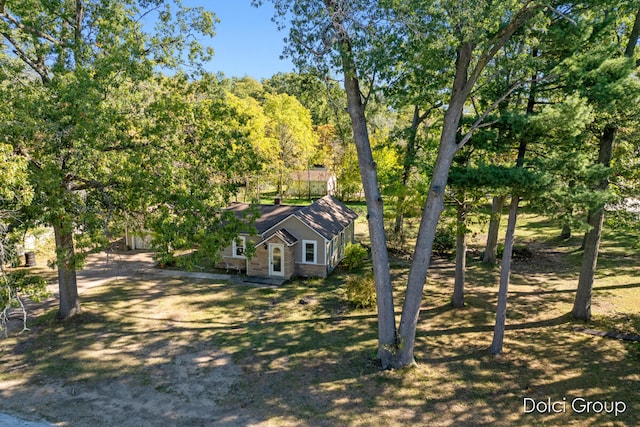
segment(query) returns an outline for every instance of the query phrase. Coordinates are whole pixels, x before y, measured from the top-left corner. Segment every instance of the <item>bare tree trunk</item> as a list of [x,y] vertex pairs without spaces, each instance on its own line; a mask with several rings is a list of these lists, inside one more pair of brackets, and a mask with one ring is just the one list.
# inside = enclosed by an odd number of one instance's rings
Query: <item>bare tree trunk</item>
[[[496,320],[492,342],[489,348],[490,353],[496,355],[502,353],[504,336],[506,325],[507,302],[511,268],[514,240],[517,218],[517,214],[520,197],[514,190],[512,197],[508,219],[504,248],[501,265],[500,279],[496,312]],[[537,71],[533,76],[528,98],[526,110],[527,115],[533,114],[535,105],[537,86]],[[519,145],[516,163],[516,169],[523,168],[527,147],[527,143],[526,139],[522,139]],[[535,48],[532,52],[532,57],[537,57],[539,52]]]
[[[462,42],[457,52],[454,80],[447,111],[444,118],[438,153],[434,167],[429,191],[422,215],[409,275],[401,319],[397,334],[394,341],[395,329],[393,303],[381,198],[377,183],[376,166],[372,159],[358,79],[348,31],[344,23],[343,4],[335,0],[323,0],[334,30],[344,73],[348,104],[367,204],[377,297],[379,337],[378,342],[378,355],[384,367],[402,367],[415,363],[414,356],[415,339],[423,291],[432,251],[437,224],[444,206],[444,193],[452,160],[456,153],[471,137],[471,130],[458,144],[456,140],[459,122],[467,99],[477,80],[488,63],[510,38],[540,7],[526,5],[516,12],[511,21],[497,33],[490,47],[476,58],[473,54],[476,46],[473,42]],[[474,58],[474,68],[470,71],[470,65]]]
[[64,320],[74,316],[80,312],[80,305],[78,296],[76,272],[76,265],[73,238],[73,229],[71,224],[64,224],[62,225],[54,225],[54,231],[57,255],[57,262],[60,302],[58,317]]
[[464,192],[461,192],[461,200],[459,202],[457,212],[457,227],[456,232],[457,236],[456,243],[456,263],[454,289],[452,300],[452,306],[456,308],[460,308],[464,307],[464,289],[465,281],[466,259],[467,246],[466,241],[466,213],[467,207],[464,198],[465,197]]
[[367,215],[371,245],[374,276],[376,290],[378,322],[378,349],[377,356],[384,368],[390,367],[395,349],[396,341],[395,315],[386,237],[384,226],[383,201],[378,184],[376,164],[373,159],[368,132],[365,114],[365,106],[362,101],[361,93],[355,65],[351,49],[351,43],[340,14],[335,12],[339,9],[333,0],[325,0],[325,5],[330,13],[332,24],[340,37],[338,41],[344,75],[344,83],[348,104],[347,108],[351,121],[354,140],[358,155],[358,160],[367,208]]
[[509,213],[508,222],[501,267],[500,280],[496,316],[496,321],[494,329],[493,339],[489,350],[491,354],[499,354],[502,352],[504,335],[506,324],[507,298],[508,294],[514,238],[519,200],[518,195],[514,194],[512,198]]
[[[591,230],[586,233],[583,243],[584,249],[577,291],[572,313],[575,318],[587,321],[591,319],[591,304],[592,290],[594,281],[600,242],[604,220],[604,206],[599,206],[597,210],[589,214],[589,223]],[[598,162],[609,168],[612,158],[613,146],[617,132],[617,127],[613,125],[606,125],[600,140],[599,157]],[[605,191],[608,186],[608,179],[604,178],[598,186],[599,190]]]
[[460,148],[456,142],[457,130],[465,102],[472,86],[467,79],[467,74],[474,46],[468,43],[461,47],[456,62],[456,72],[448,109],[445,114],[438,152],[434,167],[430,188],[422,216],[408,279],[407,289],[400,324],[398,330],[398,352],[394,361],[394,366],[399,367],[415,364],[414,353],[416,332],[425,281],[430,262],[437,225],[444,207],[444,193],[452,161],[455,155]]
[[492,203],[492,212],[489,227],[486,246],[482,262],[488,264],[495,264],[497,261],[497,244],[502,211],[506,197],[507,196],[494,196]]
[[347,92],[349,113],[352,119],[354,138],[358,154],[359,164],[367,208],[367,216],[370,236],[377,301],[379,338],[378,355],[383,367],[387,367],[391,364],[392,350],[396,340],[395,316],[387,246],[384,226],[383,201],[378,186],[376,166],[372,156],[364,112],[364,107],[361,102],[358,80],[352,75],[345,73],[345,88]]
[[572,315],[578,319],[588,321],[591,317],[591,304],[593,284],[594,282],[601,234],[604,221],[604,209],[600,209],[595,213],[591,215],[589,224],[592,228],[585,236],[585,247],[581,267],[576,295],[572,311]]

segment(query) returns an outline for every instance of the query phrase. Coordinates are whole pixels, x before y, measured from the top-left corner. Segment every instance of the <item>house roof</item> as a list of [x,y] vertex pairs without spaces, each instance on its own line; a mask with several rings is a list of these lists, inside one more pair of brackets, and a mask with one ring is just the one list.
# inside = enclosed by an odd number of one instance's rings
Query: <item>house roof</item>
[[[255,220],[254,225],[259,234],[263,234],[286,219],[293,215],[303,223],[329,241],[337,235],[348,225],[356,219],[358,215],[333,196],[327,195],[307,206],[273,205],[253,205],[260,212],[260,217]],[[234,203],[227,209],[241,216],[248,212],[252,205],[240,203]],[[286,235],[286,241],[290,240]]]
[[348,225],[356,219],[358,215],[333,196],[328,195],[318,200],[312,204],[303,208],[295,214],[301,221],[320,234],[326,239],[330,240],[341,232]]
[[262,234],[277,224],[303,208],[302,206],[280,205],[253,205],[242,203],[234,203],[227,209],[234,212],[240,217],[250,212],[249,209],[253,207],[258,209],[260,216],[255,220],[254,225],[258,234]]
[[267,238],[262,242],[258,243],[259,244],[266,242],[271,239],[271,238],[276,237],[280,238],[287,246],[291,246],[297,243],[298,239],[288,231],[283,228],[278,230],[273,234]]

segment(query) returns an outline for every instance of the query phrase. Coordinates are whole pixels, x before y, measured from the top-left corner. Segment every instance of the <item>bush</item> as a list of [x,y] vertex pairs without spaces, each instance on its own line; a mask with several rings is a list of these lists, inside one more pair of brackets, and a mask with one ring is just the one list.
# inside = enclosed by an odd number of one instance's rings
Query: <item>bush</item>
[[154,256],[156,263],[159,268],[168,268],[175,267],[177,263],[177,260],[173,252],[166,251],[162,250],[158,250]]
[[376,296],[375,283],[372,271],[367,273],[358,275],[350,275],[345,282],[345,290],[348,301],[356,308],[373,308],[376,304]]
[[453,224],[445,226],[440,226],[437,228],[433,244],[433,253],[440,255],[446,255],[450,254],[454,251],[456,244],[456,231],[455,226]]
[[[520,245],[517,244],[513,246],[512,256],[512,260],[521,261],[531,259],[533,256],[533,252],[525,245],[520,244]],[[504,253],[504,244],[500,243],[497,247],[497,256],[500,260]]]
[[367,248],[366,248],[360,244],[352,244],[350,243],[345,247],[344,258],[341,262],[349,271],[352,271],[363,267],[369,258],[369,254]]

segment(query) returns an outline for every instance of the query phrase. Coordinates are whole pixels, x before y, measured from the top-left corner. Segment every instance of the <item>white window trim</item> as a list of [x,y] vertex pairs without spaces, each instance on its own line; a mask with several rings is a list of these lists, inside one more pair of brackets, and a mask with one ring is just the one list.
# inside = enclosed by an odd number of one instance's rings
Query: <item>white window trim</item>
[[[317,264],[318,256],[317,245],[317,241],[313,240],[303,240],[302,251],[302,263],[307,264]],[[306,258],[306,254],[307,244],[312,244],[314,249],[313,250],[313,262],[309,262]]]
[[[232,257],[235,258],[239,258],[243,259],[247,257],[245,257],[244,253],[246,253],[246,236],[237,236],[232,242]],[[242,243],[241,247],[242,249],[242,255],[238,255],[237,252],[238,247],[237,242],[239,239]]]

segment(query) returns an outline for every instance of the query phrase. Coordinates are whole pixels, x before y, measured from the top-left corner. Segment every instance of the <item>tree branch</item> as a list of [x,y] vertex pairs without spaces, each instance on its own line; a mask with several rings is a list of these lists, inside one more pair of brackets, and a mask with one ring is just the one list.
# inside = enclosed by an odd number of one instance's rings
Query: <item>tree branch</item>
[[506,44],[514,33],[538,10],[543,6],[539,5],[531,7],[526,5],[518,11],[507,25],[495,35],[489,49],[481,55],[467,82],[468,87],[472,88],[487,64]]
[[[68,174],[64,179],[64,183],[66,187],[69,191],[80,191],[90,189],[96,189],[103,190],[107,187],[111,185],[115,184],[115,181],[104,183],[94,180],[84,179],[72,174]],[[76,184],[75,181],[82,183],[80,184]]]
[[62,41],[57,39],[50,35],[30,26],[25,25],[19,20],[15,17],[7,13],[4,9],[4,5],[5,1],[3,1],[1,5],[2,7],[0,10],[0,18],[4,18],[5,20],[12,24],[18,29],[24,32],[34,35],[38,37],[46,40],[58,46],[67,48],[69,46]]
[[82,45],[81,41],[82,39],[82,23],[84,16],[84,9],[83,5],[82,0],[76,0],[76,4],[74,28],[74,45],[75,58],[76,63],[80,63],[84,62]]
[[39,75],[41,79],[44,84],[48,84],[50,81],[48,74],[44,66],[42,58],[39,58],[35,61],[29,58],[27,54],[23,51],[17,43],[9,33],[3,32],[2,35],[14,48],[13,52],[34,71]]
[[634,24],[625,51],[625,56],[628,58],[633,58],[635,50],[636,45],[640,36],[640,9],[636,13]]
[[511,95],[511,93],[525,82],[517,82],[506,92],[497,100],[493,104],[487,108],[484,112],[474,123],[468,131],[457,145],[459,150],[469,141],[473,134],[476,129],[480,128],[485,118],[494,110],[498,107],[498,105]]

